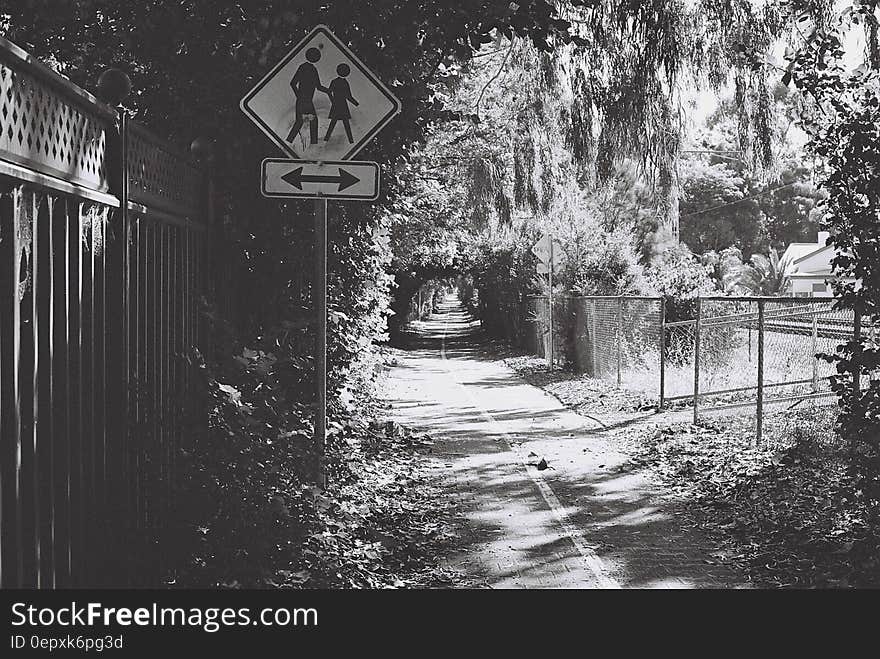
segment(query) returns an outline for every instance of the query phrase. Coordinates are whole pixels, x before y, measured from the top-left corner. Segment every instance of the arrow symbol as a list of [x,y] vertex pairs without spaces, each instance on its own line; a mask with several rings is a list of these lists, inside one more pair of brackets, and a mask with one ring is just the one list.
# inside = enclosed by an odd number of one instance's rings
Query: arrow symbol
[[303,166],[298,168],[282,176],[281,179],[296,188],[302,190],[303,183],[338,183],[338,191],[340,192],[360,182],[360,179],[342,168],[338,168],[338,176],[322,175],[312,175],[303,173]]

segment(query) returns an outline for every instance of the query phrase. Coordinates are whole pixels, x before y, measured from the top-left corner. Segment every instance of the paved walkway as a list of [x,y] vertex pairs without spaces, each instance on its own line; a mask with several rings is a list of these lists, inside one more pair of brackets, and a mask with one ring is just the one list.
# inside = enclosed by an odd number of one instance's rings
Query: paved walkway
[[[662,497],[645,475],[619,469],[627,460],[612,432],[562,406],[555,398],[521,380],[495,357],[480,340],[479,327],[451,297],[440,313],[416,325],[417,333],[403,362],[389,371],[388,396],[393,420],[434,435],[434,467],[449,496],[457,500],[466,521],[465,546],[449,565],[498,588],[738,587],[740,577],[709,558],[713,549],[696,531],[685,528],[676,518],[676,504]],[[542,457],[550,468],[538,469]]]

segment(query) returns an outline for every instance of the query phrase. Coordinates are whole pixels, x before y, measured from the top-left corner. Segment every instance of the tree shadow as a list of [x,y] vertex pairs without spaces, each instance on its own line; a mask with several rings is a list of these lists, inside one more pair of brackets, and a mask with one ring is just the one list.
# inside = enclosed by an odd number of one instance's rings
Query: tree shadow
[[[486,375],[484,364],[478,377],[468,377],[467,363],[497,361],[497,354],[485,348],[483,333],[476,331],[468,315],[457,311],[423,321],[411,331],[406,377],[421,377],[421,385],[392,403],[402,422],[418,430],[428,432],[434,439],[432,463],[446,496],[454,500],[463,521],[456,553],[445,561],[494,588],[594,587],[598,585],[566,531],[549,508],[539,488],[519,456],[544,454],[549,448],[567,459],[539,476],[552,488],[569,528],[576,529],[581,542],[591,547],[620,585],[629,588],[717,588],[741,586],[741,577],[711,555],[712,549],[699,530],[688,525],[685,505],[664,495],[643,472],[633,470],[612,433],[655,416],[650,413],[603,427],[587,418],[574,415],[555,400],[502,370]],[[434,374],[448,378],[450,370],[457,373],[461,391],[431,394]]]

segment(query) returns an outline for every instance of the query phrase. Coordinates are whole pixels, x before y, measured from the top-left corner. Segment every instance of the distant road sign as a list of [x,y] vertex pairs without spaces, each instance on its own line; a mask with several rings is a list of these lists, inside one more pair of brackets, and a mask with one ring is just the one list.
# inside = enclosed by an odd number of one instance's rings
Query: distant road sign
[[240,107],[282,150],[297,159],[317,161],[351,160],[401,109],[401,103],[351,51],[325,26],[319,25],[301,41],[241,100]]
[[550,240],[549,235],[545,234],[539,241],[534,244],[531,250],[534,255],[538,257],[541,262],[549,262],[550,256]]
[[[549,263],[551,256],[551,238],[550,234],[545,233],[539,241],[535,243],[532,248],[532,253],[536,256],[544,263]],[[552,239],[553,249],[555,252],[554,256],[558,256],[561,255],[563,245],[558,239]]]
[[261,190],[264,196],[290,198],[315,198],[353,200],[375,200],[379,193],[379,166],[376,162],[342,161],[321,162],[283,159],[265,159],[262,164]]

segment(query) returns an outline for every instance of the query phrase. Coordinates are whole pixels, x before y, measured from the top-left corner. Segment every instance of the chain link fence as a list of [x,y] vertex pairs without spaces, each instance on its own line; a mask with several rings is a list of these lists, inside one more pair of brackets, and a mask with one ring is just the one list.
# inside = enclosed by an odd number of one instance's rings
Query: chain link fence
[[755,440],[761,441],[764,416],[774,411],[786,411],[798,407],[829,405],[835,403],[835,394],[831,388],[831,377],[837,374],[835,365],[821,358],[822,354],[834,354],[840,346],[853,338],[859,331],[852,311],[835,308],[835,301],[830,298],[778,297],[708,297],[697,300],[695,318],[666,324],[666,403],[686,402],[692,406],[694,422],[718,414],[752,414],[755,418]]
[[[661,375],[661,329],[664,304],[662,298],[650,297],[592,296],[565,296],[554,299],[553,345],[554,361],[568,363],[578,372],[614,382],[620,386],[659,396]],[[547,357],[550,342],[549,301],[547,296],[530,296],[525,299],[523,316],[526,329],[520,343],[521,347],[541,357]]]
[[[755,415],[755,440],[761,440],[764,415],[772,411],[835,403],[830,379],[837,374],[835,365],[819,357],[836,353],[839,347],[858,335],[873,342],[877,330],[855,318],[851,310],[836,309],[832,298],[775,297],[703,297],[684,305],[676,304],[677,319],[667,319],[667,304],[662,298],[642,297],[565,296],[554,301],[553,346],[555,362],[566,362],[574,371],[613,382],[621,387],[657,397],[657,408],[692,406],[694,422],[722,412]],[[532,295],[523,302],[521,346],[534,354],[545,357],[549,349],[548,297]]]

